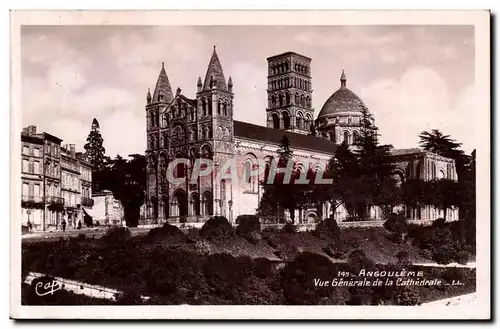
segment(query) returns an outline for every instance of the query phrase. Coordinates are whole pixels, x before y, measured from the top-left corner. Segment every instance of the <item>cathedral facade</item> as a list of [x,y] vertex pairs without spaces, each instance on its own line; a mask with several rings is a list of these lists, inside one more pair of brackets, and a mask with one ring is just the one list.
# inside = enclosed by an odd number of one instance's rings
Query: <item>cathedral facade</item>
[[[348,88],[346,75],[343,71],[340,78],[340,88],[330,96],[315,119],[312,104],[312,94],[311,59],[300,54],[288,52],[268,58],[268,101],[266,127],[234,120],[234,88],[231,76],[226,80],[215,46],[204,78],[198,77],[196,98],[187,98],[178,87],[174,94],[163,63],[153,93],[148,90],[146,107],[147,129],[147,147],[146,151],[147,169],[146,214],[139,224],[160,224],[166,222],[184,222],[201,223],[215,215],[225,216],[232,224],[239,215],[256,213],[263,194],[263,188],[260,183],[264,175],[252,175],[263,161],[269,166],[276,162],[280,141],[286,135],[293,150],[294,160],[299,170],[324,169],[340,143],[354,144],[360,133],[363,113],[367,108],[358,96]],[[457,179],[454,161],[419,149],[392,150],[396,169],[395,175],[402,180],[409,178],[431,179],[436,178]],[[342,206],[334,210],[327,203],[319,208],[297,210],[295,217],[298,223],[314,223],[335,211],[335,217],[339,222],[347,218],[347,213]],[[442,216],[439,210],[427,208],[407,211],[407,218],[431,220]],[[211,160],[211,174],[198,176],[194,182],[191,178],[197,159]],[[228,161],[236,162],[236,177],[241,179],[219,179],[219,173]],[[375,207],[369,211],[373,219],[381,219],[381,210]],[[173,173],[175,182],[168,178],[167,166],[176,163]],[[449,220],[458,219],[458,209],[448,210]]]

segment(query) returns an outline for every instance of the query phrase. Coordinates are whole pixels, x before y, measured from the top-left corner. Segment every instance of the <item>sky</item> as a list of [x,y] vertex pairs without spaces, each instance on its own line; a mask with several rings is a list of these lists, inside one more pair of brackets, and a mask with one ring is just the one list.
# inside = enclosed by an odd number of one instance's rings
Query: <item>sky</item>
[[346,70],[347,87],[359,96],[374,116],[381,135],[380,141],[398,148],[418,147],[418,134],[425,130],[438,129],[460,142],[467,154],[476,148],[473,127],[469,121],[477,102],[475,81],[474,26],[23,26],[21,31],[22,111],[22,126],[36,125],[38,131],[45,131],[63,139],[62,144],[76,144],[77,151],[82,150],[93,119],[98,118],[107,156],[144,153],[146,146],[146,95],[149,87],[153,91],[163,61],[174,93],[178,86],[186,97],[195,98],[197,78],[203,78],[215,44],[226,78],[232,77],[234,85],[234,119],[265,126],[265,111],[267,103],[267,58],[290,50],[312,58],[311,68],[313,93],[312,103],[316,116],[329,96],[339,88],[341,71]]

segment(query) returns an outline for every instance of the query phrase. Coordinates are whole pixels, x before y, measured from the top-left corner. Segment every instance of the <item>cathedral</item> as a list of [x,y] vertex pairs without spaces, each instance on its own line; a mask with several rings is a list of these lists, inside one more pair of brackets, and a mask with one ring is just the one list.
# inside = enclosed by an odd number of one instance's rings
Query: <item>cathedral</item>
[[[140,221],[140,225],[183,222],[202,223],[212,216],[217,215],[224,216],[233,224],[239,215],[255,214],[263,194],[263,188],[259,182],[264,178],[244,174],[256,169],[260,160],[270,165],[277,159],[280,140],[287,135],[293,150],[294,160],[299,170],[324,169],[338,146],[344,141],[352,145],[360,134],[363,114],[367,109],[362,100],[348,88],[346,74],[342,70],[339,88],[327,99],[316,118],[312,104],[311,58],[291,51],[267,58],[268,68],[267,89],[268,99],[266,127],[234,120],[233,96],[236,90],[231,77],[226,79],[215,46],[204,78],[198,77],[196,98],[187,98],[178,87],[174,94],[163,62],[153,93],[148,90],[146,103],[147,131],[147,148],[145,152],[147,163],[146,217]],[[396,169],[394,174],[400,182],[410,178],[430,180],[442,178],[457,179],[454,161],[430,152],[416,148],[412,149],[392,149],[392,155]],[[318,208],[296,210],[295,219],[300,224],[314,223],[334,213],[338,222],[347,219],[347,211],[341,206],[334,209],[327,203]],[[432,207],[424,207],[416,209],[405,209],[406,217],[412,220],[433,220],[443,216],[443,211]],[[212,175],[200,176],[194,183],[190,178],[194,163],[197,158],[211,159],[214,167]],[[218,180],[216,173],[227,160],[237,161],[237,177],[248,177],[242,180]],[[173,173],[178,183],[167,181],[167,166],[175,159],[190,160],[177,164]],[[374,206],[369,212],[372,220],[381,219],[381,210]],[[458,208],[448,210],[448,220],[458,220]]]

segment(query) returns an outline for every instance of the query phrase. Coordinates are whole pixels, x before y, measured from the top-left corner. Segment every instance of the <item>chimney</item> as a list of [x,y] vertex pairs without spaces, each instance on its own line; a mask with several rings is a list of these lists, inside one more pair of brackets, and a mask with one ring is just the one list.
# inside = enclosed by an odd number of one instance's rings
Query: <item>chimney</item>
[[24,128],[23,129],[23,133],[27,135],[35,135],[36,133],[36,126],[32,125],[29,126]]

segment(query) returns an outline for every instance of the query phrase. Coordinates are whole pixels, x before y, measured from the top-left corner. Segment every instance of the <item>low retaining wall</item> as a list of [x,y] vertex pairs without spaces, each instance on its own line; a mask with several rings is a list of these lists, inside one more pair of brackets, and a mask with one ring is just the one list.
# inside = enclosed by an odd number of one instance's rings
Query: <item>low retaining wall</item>
[[[87,283],[67,279],[59,277],[52,276],[41,273],[35,272],[30,272],[23,283],[30,284],[36,279],[46,276],[49,276],[62,285],[62,289],[75,294],[85,295],[92,298],[107,299],[107,300],[116,301],[116,295],[123,293],[118,290],[106,287],[95,285],[91,285]],[[140,296],[143,300],[147,300],[151,297],[144,296]]]

